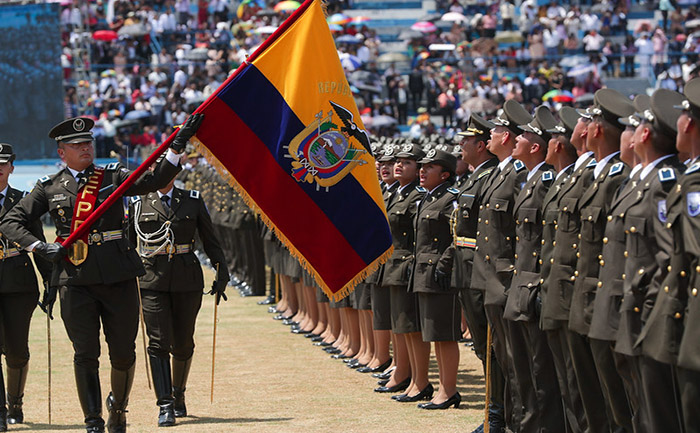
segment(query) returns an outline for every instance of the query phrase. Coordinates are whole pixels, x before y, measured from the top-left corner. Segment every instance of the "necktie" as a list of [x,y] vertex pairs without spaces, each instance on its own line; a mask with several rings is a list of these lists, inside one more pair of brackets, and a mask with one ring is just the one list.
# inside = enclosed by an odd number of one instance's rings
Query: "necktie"
[[4,194],[0,193],[0,205],[2,205],[3,204]]
[[161,197],[161,198],[163,206],[167,212],[170,212],[170,197],[166,195],[165,195]]
[[83,187],[87,182],[87,176],[86,174],[81,172],[77,174],[78,188],[79,189]]

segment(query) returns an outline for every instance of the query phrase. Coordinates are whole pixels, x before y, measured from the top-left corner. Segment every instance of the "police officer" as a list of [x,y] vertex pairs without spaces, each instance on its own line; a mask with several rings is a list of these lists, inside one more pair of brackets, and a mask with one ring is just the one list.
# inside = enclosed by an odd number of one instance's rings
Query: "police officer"
[[[486,373],[487,333],[488,325],[484,309],[483,291],[472,289],[470,280],[476,243],[477,219],[480,199],[479,194],[482,185],[487,179],[498,162],[497,158],[486,148],[492,124],[477,114],[472,114],[467,129],[456,136],[460,139],[461,157],[464,163],[474,167],[474,171],[466,177],[460,189],[458,200],[458,208],[452,213],[454,260],[452,278],[452,287],[457,288],[464,316],[474,344],[473,348]],[[490,377],[485,379],[490,381],[489,423],[490,431],[499,432],[504,428],[503,407],[504,378],[499,368],[493,368]],[[484,426],[480,425],[475,431],[483,431]]]
[[506,379],[506,397],[505,413],[506,423],[513,431],[520,422],[522,407],[518,392],[518,387],[513,370],[513,361],[507,336],[507,329],[503,315],[506,297],[505,291],[510,285],[513,274],[515,247],[515,220],[512,213],[513,205],[517,196],[526,180],[527,172],[525,165],[511,156],[516,143],[515,138],[522,132],[517,126],[530,123],[533,119],[527,111],[514,100],[509,100],[504,103],[503,113],[491,122],[496,126],[491,129],[488,150],[495,155],[500,161],[481,188],[475,253],[471,278],[472,288],[484,291],[485,312],[493,333],[493,343],[497,361]]
[[629,206],[624,212],[624,224],[626,243],[624,268],[623,297],[620,309],[620,321],[614,350],[628,357],[639,372],[640,426],[643,431],[682,431],[679,408],[676,404],[677,398],[671,366],[642,355],[641,347],[636,344],[644,322],[648,318],[663,280],[668,272],[670,244],[673,236],[666,228],[667,220],[666,196],[675,185],[682,166],[676,155],[675,128],[679,112],[671,107],[681,104],[682,95],[666,89],[659,89],[652,95],[651,108],[642,113],[641,122],[634,135],[634,148],[644,167],[640,174],[640,182],[636,188]]
[[[29,328],[32,314],[37,304],[39,293],[35,271],[27,252],[12,245],[4,236],[0,233],[0,341],[7,363],[7,402],[5,398],[5,386],[1,376],[2,372],[0,367],[0,431],[5,431],[8,423],[12,424],[24,422],[22,402],[28,370],[29,353],[28,342]],[[11,187],[8,183],[9,177],[15,169],[13,163],[16,157],[12,145],[0,142],[0,221],[27,193]],[[44,260],[40,256],[35,256],[35,261],[45,283],[49,282],[51,271],[51,263]],[[29,227],[30,232],[40,240],[45,240],[41,223],[37,219]]]
[[216,294],[216,303],[222,297],[226,299],[224,292],[229,279],[224,254],[220,246],[207,209],[198,191],[173,188],[174,180],[160,190],[132,199],[131,204],[133,223],[146,273],[139,278],[144,318],[149,339],[148,352],[157,404],[160,408],[158,426],[171,426],[175,424],[175,417],[182,417],[187,415],[184,395],[194,349],[194,331],[196,318],[201,305],[204,282],[200,262],[194,254],[194,237],[198,235],[203,247],[217,274],[210,293]]
[[[29,195],[25,197],[5,216],[0,229],[17,248],[31,250],[54,263],[51,281],[52,288],[59,288],[63,321],[74,348],[74,364],[77,388],[88,432],[104,432],[98,370],[100,349],[99,332],[102,324],[110,351],[111,371],[111,391],[107,400],[109,415],[107,425],[110,432],[126,432],[126,408],[133,379],[135,356],[135,340],[138,328],[138,298],[136,277],[144,273],[142,262],[124,234],[124,209],[122,203],[116,202],[91,227],[87,239],[77,242],[65,260],[66,250],[58,243],[46,243],[37,237],[26,227],[49,211],[56,226],[59,239],[68,237],[79,219],[84,220],[85,214],[106,198],[131,174],[116,162],[105,168],[94,167],[94,149],[91,129],[94,123],[91,119],[79,117],[63,121],[52,129],[49,136],[57,141],[59,155],[67,167],[54,175],[42,177]],[[178,153],[183,151],[188,140],[197,131],[203,115],[197,114],[190,117],[178,133],[164,159],[152,173],[144,175],[125,191],[129,195],[144,194],[165,186],[180,170]],[[43,301],[50,314],[56,293],[48,289]]]

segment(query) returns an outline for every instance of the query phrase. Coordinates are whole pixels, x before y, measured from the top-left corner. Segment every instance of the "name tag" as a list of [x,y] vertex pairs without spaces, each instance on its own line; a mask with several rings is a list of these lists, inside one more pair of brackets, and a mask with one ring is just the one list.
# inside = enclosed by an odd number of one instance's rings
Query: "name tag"
[[67,197],[63,194],[57,194],[53,196],[51,200],[52,202],[61,201],[65,200],[66,198]]

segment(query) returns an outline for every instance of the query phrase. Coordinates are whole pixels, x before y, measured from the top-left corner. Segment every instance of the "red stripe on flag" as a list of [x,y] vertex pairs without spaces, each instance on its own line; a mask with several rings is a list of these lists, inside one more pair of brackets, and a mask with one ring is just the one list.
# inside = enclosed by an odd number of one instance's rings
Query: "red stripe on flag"
[[[290,173],[283,170],[265,145],[226,103],[215,97],[205,109],[205,117],[197,137],[226,168],[262,211],[292,243],[322,277],[332,292],[336,292],[365,268],[366,264],[316,204],[299,186]],[[322,247],[329,244],[334,245],[330,251]],[[318,241],[317,236],[323,236],[323,242]]]

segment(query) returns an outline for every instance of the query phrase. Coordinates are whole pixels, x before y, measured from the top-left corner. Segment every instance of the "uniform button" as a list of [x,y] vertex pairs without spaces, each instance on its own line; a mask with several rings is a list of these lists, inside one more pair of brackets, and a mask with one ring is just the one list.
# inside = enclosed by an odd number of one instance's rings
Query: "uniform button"
[[426,215],[426,218],[430,218],[430,215]]
[[406,258],[406,256],[402,256],[402,260],[405,260]]
[[610,214],[608,217],[607,215],[607,220],[608,222],[612,221],[613,218]]
[[681,271],[680,274],[681,277],[685,278],[686,276],[687,275],[685,271]]
[[499,203],[498,205],[497,203],[495,206],[496,209],[499,209],[500,207]]
[[514,275],[517,275],[517,270],[514,270]]
[[551,258],[550,261],[551,265],[552,264],[555,262],[554,258]]
[[575,249],[577,248],[577,244],[573,243],[575,244],[572,244],[572,248]]
[[580,252],[577,252],[576,255],[577,258],[580,258]]
[[558,224],[555,224],[554,227],[555,230],[558,230]]
[[577,271],[575,271],[574,274],[574,276],[578,277],[579,276],[579,272]]
[[624,218],[624,213],[620,213],[619,216],[619,218]]
[[543,265],[543,261],[541,258],[539,261],[540,266],[541,265]]
[[636,233],[637,230],[635,226],[631,226],[633,227],[630,227],[629,231],[632,233]]
[[568,210],[568,207],[566,206],[561,209],[565,212],[569,211]]
[[601,253],[599,256],[598,254],[598,258],[599,260],[603,259],[603,257]]
[[579,233],[577,237],[578,239],[582,239],[582,235]]
[[629,255],[628,251],[625,250],[623,254],[625,256],[623,257],[628,257]]
[[542,225],[546,225],[546,221],[544,220],[542,220]]
[[525,223],[528,223],[529,221],[528,217],[527,219],[526,217],[524,220]]
[[540,279],[540,284],[543,284],[544,283],[544,279]]
[[682,316],[683,315],[679,312],[677,312],[674,314],[674,318],[676,319],[680,319]]
[[589,215],[588,217],[588,221],[592,221],[593,219],[593,217]]
[[487,203],[486,206],[487,210],[490,206],[490,204]]
[[488,255],[486,255],[485,258],[486,261],[489,261],[490,260],[490,256]]
[[407,236],[407,232],[403,232],[403,236]]
[[534,258],[535,257],[537,256],[537,252],[535,251],[534,250],[532,254]]
[[664,288],[664,292],[667,293],[669,293],[669,286],[665,286]]
[[667,272],[671,272],[672,271],[672,267],[673,266],[669,265],[667,267]]
[[634,307],[634,312],[639,313],[640,311],[639,307]]
[[508,235],[506,238],[506,241],[510,241],[511,239]]
[[672,224],[671,223],[667,223],[666,225],[667,226],[665,227],[670,229],[672,226]]
[[609,240],[608,237],[604,237],[603,239],[603,243],[606,244],[607,244]]
[[691,292],[692,294],[692,296],[696,297],[698,293],[698,289],[697,288],[693,288]]
[[544,245],[545,243],[544,239],[542,240],[541,241],[541,245]]
[[552,244],[554,246],[556,246],[556,241],[553,241]]
[[434,238],[433,242],[434,240],[434,242],[438,242],[438,238]]
[[698,266],[696,266],[696,273],[700,273],[700,265]]
[[516,225],[520,225],[520,221],[518,220],[515,221]]
[[599,288],[601,288],[603,285],[602,281],[598,281],[597,286]]
[[479,223],[483,221],[482,220],[481,218],[478,218],[478,221]]
[[516,236],[516,242],[519,241],[519,236]]
[[480,207],[480,210],[483,210],[484,208],[484,207],[482,204]]
[[475,251],[478,251],[479,247],[477,245],[475,248]]
[[570,278],[570,281],[575,281],[576,277],[577,276],[572,275]]
[[626,274],[623,273],[621,276],[621,279],[624,280],[626,279]]
[[600,260],[599,263],[600,266],[603,267],[604,267],[605,263],[604,260]]
[[530,282],[528,282],[527,287],[532,287],[533,284]]
[[517,259],[518,258],[518,254],[514,254],[514,258]]
[[476,236],[479,236],[480,235],[480,231],[477,231],[476,234]]
[[485,220],[484,222],[487,226],[489,224],[488,220]]
[[429,259],[428,263],[431,264],[432,264],[432,259]]
[[641,275],[644,273],[644,268],[640,268],[638,271],[638,274]]
[[484,237],[485,242],[488,242],[488,237],[486,237],[488,236]]

